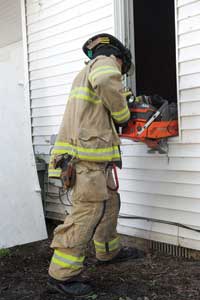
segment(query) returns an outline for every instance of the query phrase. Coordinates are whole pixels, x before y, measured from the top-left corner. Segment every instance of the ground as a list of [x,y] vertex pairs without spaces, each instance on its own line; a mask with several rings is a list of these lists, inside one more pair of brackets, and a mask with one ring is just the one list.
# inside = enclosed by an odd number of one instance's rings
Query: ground
[[[91,250],[88,251],[88,258],[89,264],[85,273],[91,277],[91,282],[96,292],[91,299],[108,300],[186,300],[190,299],[195,300],[200,300],[200,262],[193,259],[177,258],[154,253],[148,252],[144,258],[106,266],[97,266],[93,264],[93,259],[91,255]],[[23,300],[27,299],[34,300],[71,300],[71,298],[55,293],[48,288],[46,284],[47,278],[47,271],[52,252],[49,247],[51,238],[47,240],[13,248],[8,252],[4,251],[0,257],[0,300]],[[126,244],[126,238],[124,240]]]

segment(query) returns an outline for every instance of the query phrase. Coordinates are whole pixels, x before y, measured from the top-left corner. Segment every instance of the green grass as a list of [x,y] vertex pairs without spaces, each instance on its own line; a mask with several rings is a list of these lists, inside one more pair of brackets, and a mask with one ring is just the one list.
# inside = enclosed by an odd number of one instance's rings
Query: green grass
[[5,248],[6,249],[0,249],[0,258],[6,256],[10,255],[10,250]]

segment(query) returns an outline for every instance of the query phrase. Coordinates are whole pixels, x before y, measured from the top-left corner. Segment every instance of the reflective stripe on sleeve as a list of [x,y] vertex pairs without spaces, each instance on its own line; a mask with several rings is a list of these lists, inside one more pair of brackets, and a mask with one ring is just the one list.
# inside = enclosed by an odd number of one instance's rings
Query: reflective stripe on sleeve
[[100,76],[107,74],[117,75],[121,75],[121,72],[116,68],[112,66],[108,65],[107,66],[103,66],[95,68],[90,74],[88,78],[89,78],[90,82],[93,83],[95,79],[99,77]]
[[103,242],[98,242],[94,240],[94,243],[97,254],[98,252],[103,253],[107,253],[106,243],[108,246],[109,251],[113,251],[119,249],[120,245],[120,241],[119,237],[116,238],[107,243]]
[[98,104],[102,103],[101,99],[97,96],[95,92],[87,87],[77,87],[73,89],[72,89],[70,93],[69,99],[71,99],[82,100],[87,101],[94,104]]
[[66,268],[76,269],[81,269],[83,266],[83,262],[85,258],[85,256],[75,257],[77,256],[69,255],[67,254],[57,250],[55,250],[52,258],[52,262],[57,265]]
[[130,116],[130,112],[127,105],[123,108],[123,109],[117,112],[112,112],[111,114],[113,118],[114,119],[118,122],[124,122],[128,120],[129,120]]

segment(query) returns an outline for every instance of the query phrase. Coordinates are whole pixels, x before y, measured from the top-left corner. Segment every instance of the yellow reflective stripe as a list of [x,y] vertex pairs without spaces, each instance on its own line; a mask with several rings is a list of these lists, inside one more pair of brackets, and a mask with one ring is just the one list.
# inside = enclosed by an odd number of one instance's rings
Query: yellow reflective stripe
[[95,247],[96,246],[100,246],[101,248],[105,248],[105,242],[101,243],[103,242],[98,242],[94,240]]
[[81,262],[82,264],[83,260],[84,262],[85,256],[81,256],[79,257],[70,255],[62,252],[58,250],[55,250],[54,253],[63,258],[69,259],[70,261],[77,262]]
[[89,80],[92,81],[94,80],[99,76],[106,74],[120,74],[121,76],[121,72],[116,68],[112,66],[106,65],[108,66],[103,66],[95,68],[89,75]]
[[116,243],[119,243],[119,239],[120,241],[119,237],[118,237],[114,239],[109,242],[109,246],[110,244],[111,246]]
[[74,90],[73,88],[71,92],[82,91],[87,92],[85,93],[89,93],[94,96],[97,96],[97,94],[91,89],[87,87],[75,87]]
[[55,250],[52,258],[52,262],[58,265],[66,268],[79,269],[83,267],[83,262],[85,257],[83,256],[78,257],[71,255],[69,255],[58,250]]
[[[109,251],[113,251],[119,248],[120,243],[118,242],[120,241],[119,237],[118,237],[114,239],[109,242],[108,241],[108,245]],[[98,242],[94,240],[95,248],[97,252],[99,252],[106,253],[107,251],[106,247],[106,243],[105,242],[101,243],[103,242]]]
[[130,110],[128,108],[126,105],[122,110],[116,112],[112,112],[112,116],[117,116],[122,114]]
[[107,71],[98,72],[96,75],[89,78],[92,83],[96,78],[98,78],[100,76],[107,74],[114,74],[114,75],[118,74],[116,75],[120,74],[120,75],[122,74],[118,71],[107,70]]
[[120,159],[120,155],[119,151],[118,146],[116,146],[105,148],[97,148],[99,149],[91,148],[85,148],[77,146],[72,145],[68,143],[60,142],[56,142],[54,148],[52,152],[52,155],[58,155],[67,153],[83,160],[96,161],[105,161],[116,160]]
[[[113,159],[117,159],[116,160],[120,159],[120,155],[119,153],[115,154],[112,154],[104,156],[96,156],[84,155],[73,151],[68,150],[68,154],[69,154],[73,156],[77,156],[75,157],[79,158],[83,160],[98,161],[108,161]],[[65,153],[66,153],[66,149],[65,151],[63,150],[58,150],[58,154]]]
[[130,112],[128,108],[128,106],[127,106],[121,110],[117,112],[112,112],[112,114],[111,114],[114,119],[119,122],[121,121],[125,121],[129,119],[130,117]]
[[81,94],[72,94],[71,96],[76,99],[84,100],[90,102],[94,104],[98,104],[103,102],[100,100],[101,99],[96,100],[89,96],[88,96]]
[[48,177],[56,178],[60,178],[61,172],[61,170],[56,172],[51,171],[53,170],[48,170]]
[[87,87],[77,87],[73,89],[72,89],[70,93],[70,98],[81,100],[87,101],[92,103],[94,104],[98,104],[102,103],[101,99],[99,99],[95,92]]
[[52,260],[53,263],[60,266],[65,268],[69,268],[77,270],[81,268],[81,267],[73,265],[70,264],[57,259],[58,258],[53,257]]
[[115,115],[114,119],[119,122],[128,120],[130,117],[130,112],[127,112],[127,113],[120,117],[116,117]]
[[62,142],[57,142],[55,143],[55,147],[57,146],[65,148],[63,147],[69,147],[77,149],[82,152],[87,151],[85,152],[91,153],[95,153],[110,152],[114,150],[118,151],[118,146],[116,146],[105,148],[100,148],[96,149],[92,148],[87,148],[75,146],[68,143]]

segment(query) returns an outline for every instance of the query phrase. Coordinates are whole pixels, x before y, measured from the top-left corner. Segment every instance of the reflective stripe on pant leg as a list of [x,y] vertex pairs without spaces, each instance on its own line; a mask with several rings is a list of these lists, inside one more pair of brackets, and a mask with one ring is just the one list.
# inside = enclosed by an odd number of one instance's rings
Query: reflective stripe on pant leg
[[59,266],[64,268],[68,268],[77,270],[83,268],[83,262],[85,258],[85,256],[81,256],[79,257],[71,255],[69,255],[58,250],[55,250],[53,255],[52,260],[51,262]]
[[95,240],[94,241],[96,253],[106,253],[117,250],[120,246],[120,241],[119,237],[116,238],[108,242],[99,242]]

